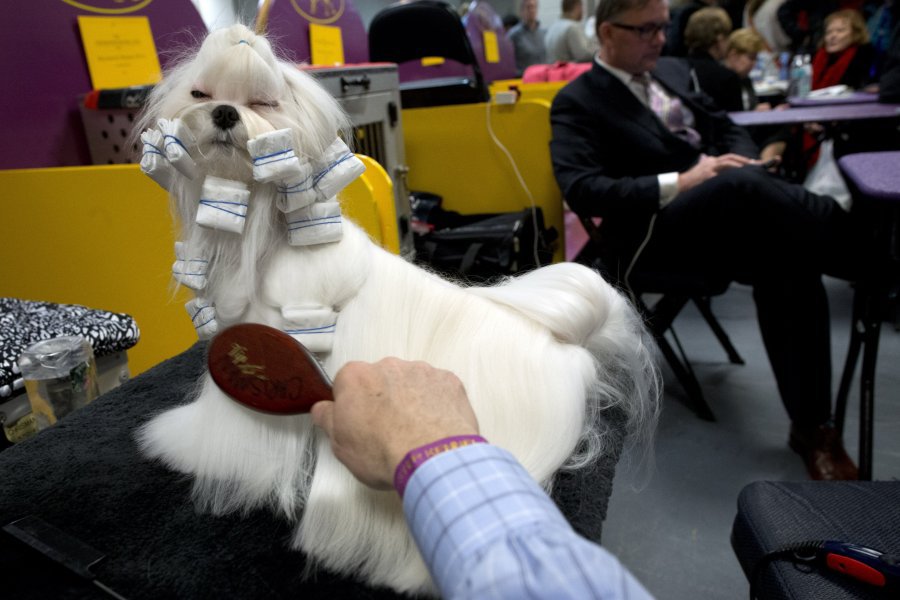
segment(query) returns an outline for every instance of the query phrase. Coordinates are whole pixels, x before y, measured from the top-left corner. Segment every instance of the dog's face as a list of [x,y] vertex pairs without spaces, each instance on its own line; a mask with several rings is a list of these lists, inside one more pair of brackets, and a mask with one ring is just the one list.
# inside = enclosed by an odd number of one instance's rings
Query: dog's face
[[293,65],[276,59],[267,40],[239,24],[210,33],[195,56],[169,73],[152,95],[144,117],[146,124],[151,125],[159,118],[180,118],[192,132],[196,146],[189,149],[198,166],[207,174],[250,182],[253,163],[247,151],[247,140],[267,132],[288,128],[294,132],[294,147],[298,154],[316,155],[321,153],[344,125],[342,112],[335,101],[309,76]]

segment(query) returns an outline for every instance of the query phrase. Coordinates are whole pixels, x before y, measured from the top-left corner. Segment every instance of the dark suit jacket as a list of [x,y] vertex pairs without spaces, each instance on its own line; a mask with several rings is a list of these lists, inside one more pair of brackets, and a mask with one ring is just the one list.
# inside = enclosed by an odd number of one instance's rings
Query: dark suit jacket
[[690,69],[685,61],[666,57],[659,59],[653,75],[668,91],[679,96],[696,117],[695,127],[703,139],[702,149],[698,150],[668,130],[649,108],[644,106],[619,79],[595,63],[592,69],[567,85],[555,96],[551,111],[552,137],[550,145],[555,176],[570,208],[580,215],[600,216],[604,219],[601,227],[608,239],[626,242],[642,238],[651,215],[658,210],[659,196],[658,173],[685,171],[695,164],[701,154],[718,155],[730,152],[756,157],[759,152],[746,131],[729,120],[725,113],[717,111],[708,96],[691,92]]
[[740,76],[735,72],[721,64],[706,52],[701,53],[690,53],[687,59],[694,71],[700,89],[712,99],[718,109],[728,112],[740,111],[744,110],[742,92],[742,84]]

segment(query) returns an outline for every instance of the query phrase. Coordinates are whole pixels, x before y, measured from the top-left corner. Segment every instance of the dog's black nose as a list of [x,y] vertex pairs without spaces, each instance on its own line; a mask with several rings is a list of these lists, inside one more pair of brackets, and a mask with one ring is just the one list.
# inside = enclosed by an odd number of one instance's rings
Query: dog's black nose
[[212,112],[212,117],[215,125],[219,128],[225,130],[232,128],[240,119],[238,112],[233,106],[224,104],[216,107]]

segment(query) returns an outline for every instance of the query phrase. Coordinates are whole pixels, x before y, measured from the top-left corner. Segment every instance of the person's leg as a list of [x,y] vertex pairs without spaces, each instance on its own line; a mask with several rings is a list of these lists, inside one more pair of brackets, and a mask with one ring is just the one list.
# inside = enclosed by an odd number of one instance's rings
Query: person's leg
[[[697,273],[741,281],[753,285],[761,333],[783,403],[792,421],[792,440],[800,431],[813,447],[821,442],[815,434],[830,421],[831,407],[830,321],[826,294],[820,278],[823,270],[840,245],[846,219],[832,199],[811,195],[802,188],[774,179],[760,169],[746,168],[727,172],[682,195],[659,213],[650,239],[637,264],[637,268],[667,269],[672,272]],[[806,452],[804,456],[813,478],[855,477],[855,472],[838,439],[824,462]]]

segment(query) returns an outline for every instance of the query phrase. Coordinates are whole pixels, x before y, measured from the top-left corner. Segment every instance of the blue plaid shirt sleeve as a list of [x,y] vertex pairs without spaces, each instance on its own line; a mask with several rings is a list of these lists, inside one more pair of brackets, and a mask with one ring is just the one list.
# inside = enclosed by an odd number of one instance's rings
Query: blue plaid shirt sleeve
[[476,444],[437,455],[418,467],[407,485],[403,500],[404,511],[419,549],[444,599],[463,598],[643,599],[652,597],[617,559],[602,548],[575,533],[556,506],[510,453],[490,444]]

